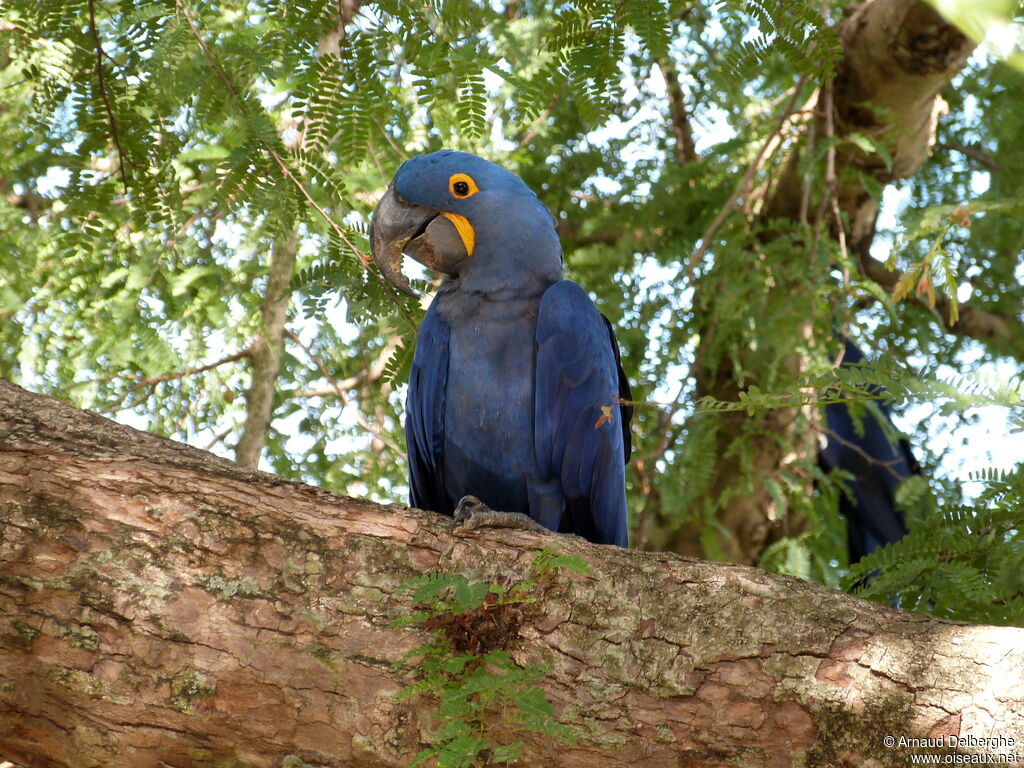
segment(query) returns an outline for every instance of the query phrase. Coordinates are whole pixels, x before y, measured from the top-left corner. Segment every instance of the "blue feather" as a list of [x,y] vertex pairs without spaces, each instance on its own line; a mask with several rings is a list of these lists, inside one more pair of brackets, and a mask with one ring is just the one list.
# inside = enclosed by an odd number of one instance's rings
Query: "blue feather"
[[449,327],[432,308],[425,316],[420,328],[409,381],[405,422],[410,475],[410,503],[415,507],[434,510],[444,514],[452,514],[453,505],[444,491],[443,470],[444,464],[443,445],[445,406],[445,393],[449,362]]
[[534,440],[540,475],[544,482],[558,481],[565,499],[567,516],[561,527],[593,540],[627,546],[624,464],[625,460],[623,413],[619,407],[620,373],[614,341],[609,336],[606,323],[582,288],[569,281],[562,281],[549,288],[542,298],[536,331],[537,363]]

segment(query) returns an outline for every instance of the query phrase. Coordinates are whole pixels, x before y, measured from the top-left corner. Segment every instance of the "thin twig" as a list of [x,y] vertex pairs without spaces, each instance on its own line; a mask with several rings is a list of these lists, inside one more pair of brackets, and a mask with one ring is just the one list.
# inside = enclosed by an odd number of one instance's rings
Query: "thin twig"
[[518,141],[518,148],[524,147],[538,135],[541,123],[547,120],[550,116],[557,102],[557,96],[554,96],[542,114],[536,117]]
[[[805,227],[809,226],[808,216],[812,183],[812,175],[809,170],[804,176],[801,186],[801,197],[799,213],[799,222]],[[817,138],[817,120],[811,120],[808,128],[807,143],[807,147],[806,151],[807,155],[813,157],[816,148]]]
[[327,388],[311,389],[289,393],[288,398],[303,399],[336,395],[338,387],[347,392],[360,386],[376,381],[381,378],[388,363],[403,338],[397,334],[392,334],[372,365],[364,367],[360,372],[353,376],[332,383],[331,387]]
[[391,147],[403,161],[409,159],[408,155],[393,139],[382,124],[375,118],[371,118],[371,121]]
[[116,374],[80,382],[76,382],[66,387],[61,391],[67,391],[74,387],[111,380],[117,378],[123,378],[136,382],[117,401],[99,411],[101,413],[111,413],[133,408],[144,403],[151,393],[147,393],[141,397],[125,405],[125,400],[134,393],[144,388],[150,388],[167,381],[176,380],[199,374],[237,360],[241,359],[250,355],[252,351],[252,345],[244,349],[214,362],[194,368],[171,372],[151,377],[143,377],[132,374]]
[[785,126],[788,119],[793,113],[795,104],[807,77],[803,75],[794,87],[792,95],[786,105],[776,127],[761,146],[756,157],[749,165],[743,177],[715,218],[701,237],[701,243],[688,262],[686,272],[686,280],[692,280],[694,272],[710,245],[711,240],[732,212],[738,199],[749,191],[750,185],[768,149],[775,143],[775,139]]
[[102,63],[104,55],[95,20],[94,0],[88,0],[89,30],[94,42],[96,50],[96,65],[95,70],[97,75],[99,92],[105,108],[110,126],[111,134],[117,153],[120,173],[125,190],[125,195],[129,195],[129,188],[125,156],[120,140],[116,121],[113,112],[112,107],[106,87]]
[[233,430],[232,428],[228,428],[214,437],[203,449],[209,452],[214,446],[223,441],[230,435]]
[[191,369],[166,373],[153,377],[137,377],[129,373],[125,378],[137,381],[136,387],[151,386],[168,381],[179,379],[199,374],[237,360],[250,356],[252,352],[252,345],[244,349],[211,363]]
[[834,196],[836,187],[835,164],[834,128],[831,118],[831,85],[825,87],[821,97],[826,101],[825,118],[825,135],[824,139],[827,145],[824,184],[821,200],[818,202],[814,218],[811,234],[811,242],[808,251],[808,263],[813,263],[816,258],[825,208],[829,201]]
[[882,467],[887,470],[898,480],[903,480],[903,475],[896,470],[895,466],[904,460],[900,458],[889,460],[881,460],[874,457],[869,454],[860,446],[855,443],[844,438],[836,432],[828,427],[822,426],[820,431],[830,436],[830,437],[843,446],[856,452],[869,463]]
[[976,147],[956,142],[947,142],[945,143],[937,143],[934,148],[937,150],[943,150],[954,151],[974,160],[989,170],[999,172],[1003,170],[1002,165],[995,160],[992,155]]
[[629,463],[633,465],[641,465],[662,457],[675,442],[681,430],[681,425],[677,425],[674,430],[672,421],[676,414],[689,404],[681,400],[686,386],[686,377],[681,379],[677,393],[671,402],[667,411],[662,411],[659,415],[658,424],[654,431],[661,432],[658,445],[646,453],[632,457]]
[[[331,376],[326,367],[317,355],[305,344],[301,340],[298,335],[291,331],[286,329],[284,333],[285,337],[297,344],[317,367],[321,374],[331,385],[338,398],[346,408],[353,405],[352,400],[338,381]],[[360,408],[354,407],[354,412],[357,423],[371,435],[393,451],[396,456],[402,456],[403,450],[387,437],[379,427],[372,424],[367,420]]]
[[[207,185],[204,183],[193,183],[180,188],[176,191],[166,190],[157,194],[154,198],[156,200],[162,200],[167,198],[173,194],[181,195],[183,197],[204,189]],[[123,198],[117,198],[106,204],[114,206],[126,205],[130,202]]]
[[98,410],[97,412],[101,414],[115,413],[120,411],[131,410],[143,404],[150,398],[151,394],[148,392],[134,399],[126,404],[125,401],[131,392],[136,392],[138,388],[133,388],[127,392],[115,403]]

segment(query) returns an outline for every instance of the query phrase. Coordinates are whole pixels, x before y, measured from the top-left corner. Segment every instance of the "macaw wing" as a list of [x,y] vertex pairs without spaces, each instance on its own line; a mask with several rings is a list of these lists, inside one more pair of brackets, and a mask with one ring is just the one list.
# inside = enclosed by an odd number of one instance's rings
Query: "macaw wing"
[[[840,510],[848,521],[850,562],[855,562],[865,555],[886,544],[898,540],[907,534],[906,522],[895,501],[896,486],[913,474],[920,474],[921,469],[906,440],[895,436],[897,431],[892,422],[888,407],[881,401],[865,403],[858,418],[854,418],[852,405],[835,403],[825,406],[825,420],[828,431],[825,447],[819,452],[819,462],[826,471],[836,468],[844,470],[852,476],[840,501]],[[844,350],[843,365],[855,365],[864,360],[864,353],[848,338],[843,337]]]
[[618,401],[629,394],[620,390],[621,369],[618,363],[617,346],[606,320],[598,312],[587,294],[576,284],[564,279],[550,287],[541,299],[536,331],[535,452],[542,481],[559,485],[566,504],[560,530],[576,533],[592,541],[628,546],[624,476],[624,436],[628,435],[626,416]]
[[621,400],[620,409],[621,418],[620,422],[623,435],[624,463],[628,463],[631,456],[632,448],[630,425],[633,414],[632,395],[630,385],[621,365],[621,355],[611,322],[602,313],[601,318],[604,322],[614,354],[617,371],[618,387],[618,393]]
[[444,454],[445,397],[449,362],[449,347],[450,327],[432,307],[426,314],[420,327],[408,387],[405,425],[410,476],[410,504],[415,507],[451,515],[454,509],[445,489],[443,476]]

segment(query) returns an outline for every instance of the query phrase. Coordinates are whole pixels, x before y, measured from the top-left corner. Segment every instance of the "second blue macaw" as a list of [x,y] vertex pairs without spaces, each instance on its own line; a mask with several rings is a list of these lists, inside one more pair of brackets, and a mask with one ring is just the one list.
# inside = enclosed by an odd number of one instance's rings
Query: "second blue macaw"
[[[856,421],[851,406],[845,403],[833,403],[825,406],[826,440],[819,453],[819,463],[826,472],[838,469],[848,474],[839,502],[840,512],[847,518],[849,559],[851,564],[884,545],[897,541],[908,533],[905,518],[896,501],[896,489],[904,480],[922,471],[906,439],[898,436],[888,406],[881,400],[872,403]],[[843,336],[843,366],[856,365],[864,361],[864,354],[850,339]]]
[[[446,275],[420,326],[406,401],[406,422],[412,506],[500,525],[515,519],[597,542],[628,546],[624,466],[630,452],[628,389],[612,328],[580,286],[563,278],[562,253],[552,216],[521,179],[495,164],[469,153],[444,150],[410,159],[399,170],[373,214],[371,230],[373,257],[383,275],[402,291],[411,291],[399,268],[402,253]],[[488,508],[512,515],[494,515]]]

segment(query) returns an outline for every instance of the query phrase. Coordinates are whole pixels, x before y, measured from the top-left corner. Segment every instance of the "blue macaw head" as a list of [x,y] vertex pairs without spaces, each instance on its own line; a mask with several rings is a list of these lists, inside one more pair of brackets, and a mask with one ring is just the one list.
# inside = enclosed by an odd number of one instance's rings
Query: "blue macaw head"
[[430,268],[459,280],[465,289],[487,293],[528,287],[535,283],[546,286],[562,277],[562,255],[552,216],[522,180],[510,172],[478,156],[450,149],[414,157],[401,166],[374,212],[371,223],[371,241],[374,260],[385,277],[404,293],[413,293],[399,266],[403,253]]

